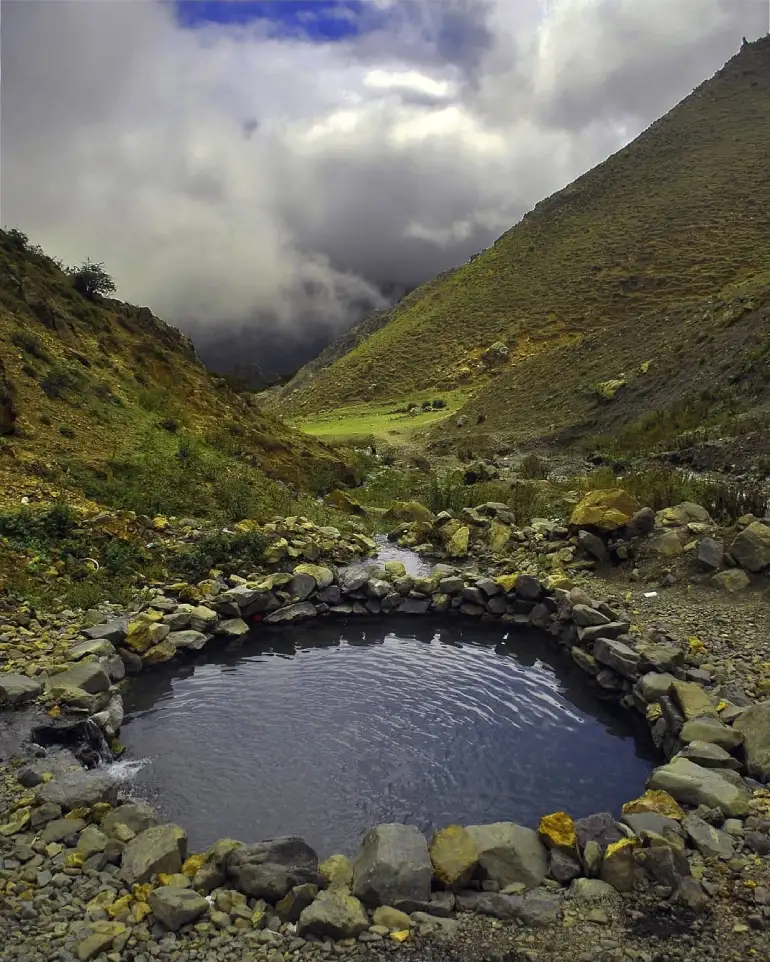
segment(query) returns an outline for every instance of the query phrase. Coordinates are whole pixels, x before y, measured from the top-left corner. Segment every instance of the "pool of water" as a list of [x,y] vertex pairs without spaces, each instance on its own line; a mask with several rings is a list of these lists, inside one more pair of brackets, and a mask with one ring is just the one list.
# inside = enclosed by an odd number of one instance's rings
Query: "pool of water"
[[196,661],[140,676],[126,697],[127,716],[121,737],[129,752],[132,793],[153,802],[165,816],[185,826],[195,851],[226,835],[248,842],[283,834],[300,834],[324,856],[338,851],[353,855],[363,832],[380,821],[410,822],[427,832],[449,823],[468,824],[507,820],[535,826],[540,815],[563,808],[575,817],[603,810],[618,811],[621,803],[640,794],[655,758],[645,734],[622,709],[599,700],[588,690],[585,676],[540,633],[509,633],[501,626],[407,618],[350,623],[326,622],[287,628],[261,628],[236,647],[201,654]]
[[424,577],[429,575],[431,571],[431,565],[410,549],[403,548],[394,543],[389,541],[385,535],[376,535],[377,551],[375,556],[371,561],[363,563],[380,567],[389,561],[399,561],[403,563],[408,574],[417,577]]

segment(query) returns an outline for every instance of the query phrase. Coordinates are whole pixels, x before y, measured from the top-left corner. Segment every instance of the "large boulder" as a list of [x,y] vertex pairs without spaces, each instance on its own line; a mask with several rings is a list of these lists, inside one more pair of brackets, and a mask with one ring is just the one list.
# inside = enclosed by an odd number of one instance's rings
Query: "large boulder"
[[709,694],[697,683],[675,679],[671,684],[671,693],[674,697],[686,720],[704,717],[717,718],[716,704]]
[[387,525],[395,525],[407,522],[417,522],[422,521],[432,524],[435,520],[435,516],[429,509],[419,502],[415,501],[399,502],[397,501],[392,503],[390,507],[382,517],[382,521]]
[[129,840],[126,836],[135,836],[149,828],[158,824],[158,818],[154,809],[146,803],[140,801],[124,804],[112,809],[104,816],[100,824],[100,828],[108,837],[119,838],[123,841]]
[[41,693],[43,688],[42,683],[25,675],[12,673],[0,674],[0,704],[17,705],[32,701]]
[[60,774],[38,789],[37,796],[40,803],[51,803],[59,805],[62,809],[89,808],[100,802],[106,802],[113,806],[117,802],[118,784],[115,778],[105,772],[80,770]]
[[770,699],[747,708],[733,723],[733,729],[741,734],[744,740],[743,744],[748,772],[755,777],[766,782],[770,781]]
[[312,903],[301,912],[298,925],[298,936],[303,937],[310,935],[337,940],[355,938],[369,927],[369,922],[366,912],[359,899],[340,889],[323,890]]
[[477,866],[479,854],[473,838],[466,829],[458,825],[451,825],[434,832],[429,851],[435,877],[444,888],[462,888],[470,881]]
[[712,808],[718,808],[727,817],[736,817],[745,816],[749,810],[749,793],[742,778],[732,771],[704,768],[682,757],[675,757],[669,764],[656,768],[648,782],[649,788],[666,791],[678,801],[697,806],[702,804]]
[[353,869],[353,893],[368,906],[391,905],[398,899],[428,900],[430,893],[432,869],[426,840],[422,833],[414,826],[397,823],[386,823],[373,828],[364,836],[355,859]]
[[48,688],[65,687],[73,687],[82,689],[88,693],[95,694],[108,690],[110,686],[110,679],[99,662],[95,660],[85,660],[79,662],[70,669],[51,676],[46,684]]
[[730,553],[742,568],[754,572],[758,572],[770,566],[770,526],[757,521],[752,523],[736,536],[730,547]]
[[345,492],[340,489],[335,489],[324,496],[325,503],[341,512],[353,515],[362,516],[366,514],[365,508],[357,501]]
[[250,845],[239,846],[230,853],[227,860],[227,872],[237,889],[250,897],[266,899],[273,902],[279,901],[297,884],[321,881],[318,871],[318,858],[314,850],[301,838],[290,836],[267,840]]
[[179,873],[187,854],[187,833],[175,824],[163,824],[146,828],[127,844],[122,857],[122,876],[129,885],[147,882],[154,875],[161,873],[172,875]]
[[574,507],[569,523],[575,526],[593,528],[608,532],[614,531],[629,524],[641,506],[634,497],[621,489],[605,489],[590,492]]
[[546,876],[548,868],[547,851],[534,830],[509,822],[499,822],[494,824],[469,826],[468,831],[479,852],[479,865],[486,879],[498,883],[501,888],[516,883],[522,883],[529,889],[539,885]]
[[148,899],[151,908],[157,920],[170,930],[176,932],[183,926],[195,921],[208,911],[209,904],[206,898],[188,888],[168,886],[161,886],[150,892]]

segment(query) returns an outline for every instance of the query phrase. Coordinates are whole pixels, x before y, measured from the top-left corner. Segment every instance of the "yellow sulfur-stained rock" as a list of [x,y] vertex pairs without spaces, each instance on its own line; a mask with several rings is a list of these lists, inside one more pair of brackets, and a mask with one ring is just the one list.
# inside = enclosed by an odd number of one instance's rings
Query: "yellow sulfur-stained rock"
[[479,855],[477,847],[471,835],[464,827],[457,825],[450,825],[435,832],[429,848],[429,852],[434,874],[439,883],[447,888],[460,888],[465,886],[472,876],[478,863]]
[[402,943],[408,940],[410,934],[409,930],[404,929],[406,930],[402,930],[390,933],[390,937],[394,942]]
[[341,889],[350,888],[352,883],[353,871],[353,866],[349,859],[344,855],[339,854],[331,856],[319,865],[319,871],[330,889]]
[[600,879],[611,885],[619,892],[631,891],[635,886],[639,872],[635,858],[636,840],[625,838],[609,845],[604,855],[599,875]]
[[509,593],[514,590],[519,577],[519,573],[515,573],[511,574],[501,575],[494,580],[502,587],[504,591]]
[[139,615],[128,624],[124,646],[135,653],[142,654],[155,645],[161,642],[170,633],[170,627],[162,622],[163,614],[159,611],[150,610]]
[[574,507],[570,520],[570,524],[581,527],[592,527],[604,531],[614,531],[628,524],[636,512],[640,510],[640,503],[632,496],[620,488],[591,491]]
[[683,812],[677,801],[667,792],[662,790],[648,790],[640,797],[623,805],[622,810],[623,815],[651,813],[677,820],[682,820]]
[[205,853],[198,853],[189,856],[184,863],[181,870],[183,874],[192,879],[196,873],[203,865],[205,861]]
[[539,835],[548,848],[556,848],[568,851],[573,851],[577,849],[577,839],[574,821],[567,813],[561,811],[541,817],[538,827]]
[[470,536],[470,529],[466,526],[461,526],[452,536],[447,546],[447,553],[450,558],[462,558],[467,556]]

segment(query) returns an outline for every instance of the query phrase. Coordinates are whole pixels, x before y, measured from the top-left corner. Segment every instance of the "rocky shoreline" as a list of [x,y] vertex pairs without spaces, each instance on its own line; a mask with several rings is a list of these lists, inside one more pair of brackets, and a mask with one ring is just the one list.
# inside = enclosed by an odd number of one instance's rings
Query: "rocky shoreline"
[[[290,571],[249,579],[234,576],[159,588],[137,613],[83,629],[62,664],[0,675],[0,697],[8,707],[42,704],[48,741],[82,738],[87,725],[114,739],[122,721],[123,678],[203,647],[242,637],[260,623],[292,625],[297,619],[442,614],[540,630],[565,650],[600,692],[646,719],[663,764],[653,772],[645,795],[627,804],[619,821],[606,812],[574,821],[565,813],[545,813],[536,830],[510,823],[441,829],[430,842],[412,826],[374,826],[352,861],[342,854],[322,862],[301,839],[289,838],[245,844],[225,838],[201,854],[189,854],[183,828],[161,824],[148,806],[122,798],[119,783],[103,770],[84,770],[67,748],[5,768],[0,831],[0,922],[9,928],[12,958],[43,959],[50,943],[62,959],[216,958],[238,949],[243,958],[276,961],[363,956],[398,950],[417,958],[476,958],[452,954],[481,916],[522,936],[507,958],[540,958],[542,939],[576,925],[609,926],[615,916],[632,926],[639,905],[653,897],[661,913],[688,913],[689,920],[712,917],[734,875],[756,901],[735,935],[750,940],[764,931],[770,916],[767,876],[770,830],[770,701],[754,701],[735,684],[724,684],[704,664],[697,646],[679,644],[665,632],[634,625],[634,616],[556,578],[543,581],[529,574],[488,577],[437,564],[427,578],[410,577],[398,561],[383,566],[357,565],[341,570],[318,564],[299,564]],[[35,634],[36,625],[4,625],[4,640]],[[610,959],[626,957],[621,943],[606,947]]]

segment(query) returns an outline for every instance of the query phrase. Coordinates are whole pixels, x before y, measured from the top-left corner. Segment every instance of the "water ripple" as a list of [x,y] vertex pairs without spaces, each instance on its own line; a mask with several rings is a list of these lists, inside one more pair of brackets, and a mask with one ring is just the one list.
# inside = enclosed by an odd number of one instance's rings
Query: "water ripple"
[[575,815],[613,807],[642,790],[652,759],[646,742],[638,740],[625,717],[589,695],[580,672],[551,648],[544,635],[514,635],[506,645],[502,629],[469,624],[433,625],[390,620],[380,623],[323,625],[277,630],[267,629],[237,650],[202,654],[194,663],[140,677],[127,700],[127,719],[121,736],[133,758],[146,763],[131,773],[135,792],[159,803],[166,815],[186,825],[196,848],[227,834],[248,840],[290,833],[303,834],[323,855],[336,851],[353,852],[362,833],[377,821],[410,821],[427,830],[452,822],[467,823],[510,819],[533,825],[541,813],[563,807]]

